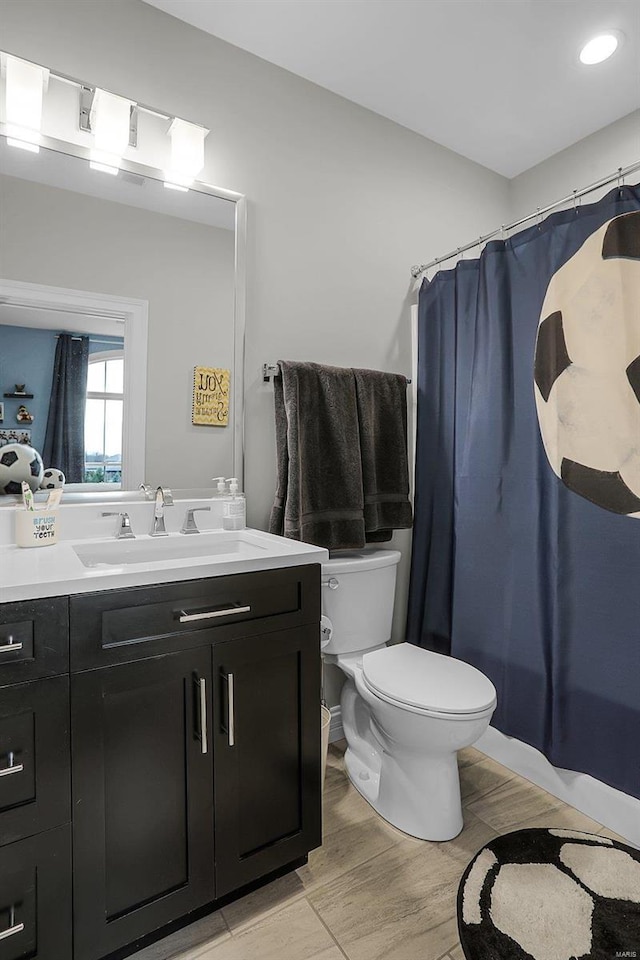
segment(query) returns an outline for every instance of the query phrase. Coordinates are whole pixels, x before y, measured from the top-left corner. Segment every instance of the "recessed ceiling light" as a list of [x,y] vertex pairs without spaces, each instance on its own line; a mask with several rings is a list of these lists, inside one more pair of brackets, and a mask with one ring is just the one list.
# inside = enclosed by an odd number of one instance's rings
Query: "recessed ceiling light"
[[610,57],[615,51],[619,45],[621,35],[616,32],[608,32],[608,33],[597,36],[590,40],[582,49],[579,56],[580,61],[584,64],[589,65],[600,63]]

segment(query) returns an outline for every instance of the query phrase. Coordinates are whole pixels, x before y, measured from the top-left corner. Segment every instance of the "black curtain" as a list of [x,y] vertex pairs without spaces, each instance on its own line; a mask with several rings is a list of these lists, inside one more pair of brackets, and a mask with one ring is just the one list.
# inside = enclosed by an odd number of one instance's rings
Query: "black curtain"
[[83,481],[84,467],[84,430],[89,348],[89,338],[62,334],[58,338],[56,349],[48,418],[42,455],[45,467],[53,467],[62,470],[68,483],[79,483]]

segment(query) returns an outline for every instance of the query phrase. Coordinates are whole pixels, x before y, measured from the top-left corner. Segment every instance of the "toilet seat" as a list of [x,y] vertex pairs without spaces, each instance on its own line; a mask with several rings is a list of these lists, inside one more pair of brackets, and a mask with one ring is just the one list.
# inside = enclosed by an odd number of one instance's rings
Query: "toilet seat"
[[492,712],[496,704],[496,691],[490,680],[474,667],[465,662],[405,643],[401,643],[364,654],[362,661],[362,678],[367,689],[374,695],[405,710],[448,719],[463,719]]

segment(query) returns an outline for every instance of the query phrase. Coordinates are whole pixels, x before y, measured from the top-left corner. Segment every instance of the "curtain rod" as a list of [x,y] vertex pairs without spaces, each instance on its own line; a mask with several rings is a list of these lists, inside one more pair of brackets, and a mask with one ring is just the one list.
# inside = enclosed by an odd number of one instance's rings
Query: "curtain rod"
[[[87,334],[86,337],[93,343],[97,343],[115,346],[118,346],[120,341],[125,338],[116,338],[107,340]],[[79,341],[84,338],[81,336],[72,336],[70,339]],[[57,333],[54,338],[59,339],[61,335]]]
[[616,181],[620,184],[624,177],[640,169],[640,160],[625,168],[621,167],[613,174],[593,183],[578,191],[574,190],[570,195],[554,202],[543,208],[539,208],[534,212],[508,225],[503,225],[495,230],[453,251],[446,255],[435,259],[426,264],[411,267],[411,275],[415,279],[432,267],[436,266],[484,243],[500,234],[513,230],[531,220],[542,216],[561,206],[571,202],[575,202],[580,198],[605,186]]

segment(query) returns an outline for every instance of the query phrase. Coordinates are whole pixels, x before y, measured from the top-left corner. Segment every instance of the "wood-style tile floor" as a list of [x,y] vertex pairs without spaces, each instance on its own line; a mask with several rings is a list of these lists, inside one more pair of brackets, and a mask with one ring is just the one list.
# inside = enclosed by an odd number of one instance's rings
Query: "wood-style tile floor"
[[349,783],[342,760],[345,742],[330,745],[324,793],[323,846],[310,854],[307,866],[273,882],[135,955],[134,960],[391,960],[463,960],[456,926],[456,893],[463,870],[480,847],[500,833],[532,826],[564,827],[616,836],[599,824],[471,747],[459,755],[465,826],[458,838],[442,844],[411,839],[381,819]]

